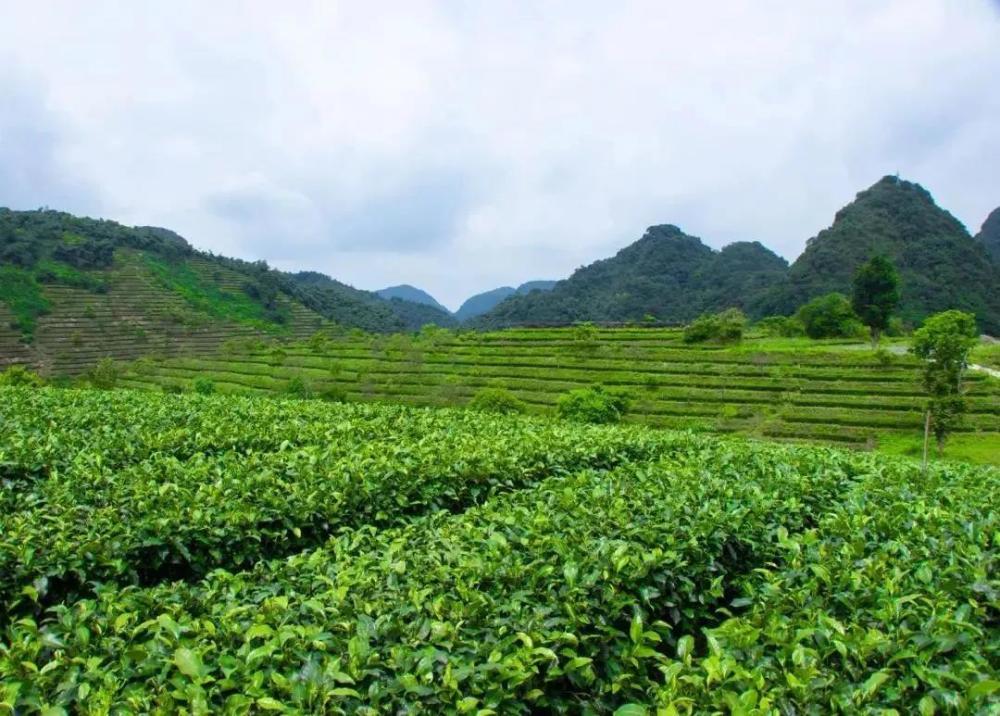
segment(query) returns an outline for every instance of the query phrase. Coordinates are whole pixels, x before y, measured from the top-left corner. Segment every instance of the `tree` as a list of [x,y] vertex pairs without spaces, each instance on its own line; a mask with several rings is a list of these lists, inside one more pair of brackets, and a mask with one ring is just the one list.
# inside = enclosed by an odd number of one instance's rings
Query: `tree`
[[940,455],[947,437],[959,424],[966,407],[962,390],[962,381],[968,362],[969,353],[976,343],[978,337],[974,315],[955,310],[950,310],[930,316],[919,330],[914,332],[911,351],[924,361],[923,385],[928,394],[927,408]]
[[796,317],[803,325],[806,335],[811,338],[850,337],[855,335],[862,326],[852,308],[849,300],[841,293],[834,292],[815,298],[798,309]]
[[721,343],[736,342],[741,341],[746,323],[746,316],[738,309],[732,308],[716,314],[702,314],[685,328],[683,337],[684,343],[695,343],[709,341],[717,341]]
[[881,335],[889,326],[889,320],[898,306],[900,298],[898,287],[899,277],[895,267],[885,256],[876,255],[858,268],[853,280],[852,309],[869,329],[873,348],[877,347]]

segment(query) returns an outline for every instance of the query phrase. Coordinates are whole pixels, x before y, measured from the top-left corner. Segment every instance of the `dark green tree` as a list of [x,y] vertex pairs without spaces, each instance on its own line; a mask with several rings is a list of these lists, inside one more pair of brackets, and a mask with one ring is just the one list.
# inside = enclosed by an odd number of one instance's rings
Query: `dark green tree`
[[947,436],[959,425],[966,406],[962,388],[962,383],[971,349],[976,345],[978,337],[974,315],[956,310],[950,310],[930,316],[919,330],[914,332],[911,351],[924,361],[923,383],[928,395],[927,407],[939,454],[943,448]]
[[876,255],[857,269],[853,281],[852,308],[860,319],[869,329],[873,348],[877,347],[881,334],[889,327],[889,321],[899,304],[899,277],[895,267],[889,259],[882,255]]
[[853,336],[861,329],[861,325],[851,306],[850,301],[842,294],[834,292],[813,299],[799,308],[795,317],[801,322],[808,337],[816,339],[822,338],[849,337]]

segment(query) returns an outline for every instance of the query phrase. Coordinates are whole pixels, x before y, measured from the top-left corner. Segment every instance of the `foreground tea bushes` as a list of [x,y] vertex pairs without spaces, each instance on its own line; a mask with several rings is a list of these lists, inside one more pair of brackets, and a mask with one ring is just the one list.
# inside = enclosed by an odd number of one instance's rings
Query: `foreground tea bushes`
[[834,452],[744,445],[717,445],[693,450],[658,463],[552,478],[534,488],[502,495],[459,516],[439,513],[402,528],[379,530],[368,527],[345,533],[322,548],[239,575],[217,572],[199,584],[102,591],[99,598],[55,610],[55,620],[43,625],[24,619],[11,626],[0,666],[20,706],[144,712],[298,710],[344,713],[377,713],[406,711],[528,713],[533,710],[610,712],[616,705],[653,689],[680,636],[716,620],[716,609],[729,604],[736,579],[781,553],[775,535],[798,531],[868,468]]
[[905,477],[888,473],[863,481],[831,505],[815,529],[781,536],[782,560],[775,565],[763,565],[741,584],[751,609],[707,632],[708,651],[703,656],[679,649],[679,659],[663,669],[666,683],[655,695],[665,713],[701,713],[718,710],[744,714],[858,712],[885,713],[997,713],[1000,708],[1000,494],[1000,471],[954,469],[924,478],[912,474]]
[[[6,513],[0,516],[0,604],[13,614],[86,593],[91,582],[152,583],[169,579],[195,579],[215,568],[241,569],[263,558],[289,554],[320,543],[336,531],[359,525],[391,526],[431,510],[462,510],[496,492],[526,486],[546,477],[586,468],[608,468],[627,460],[642,460],[696,445],[685,438],[636,429],[612,432],[551,422],[506,419],[458,411],[435,411],[369,406],[363,409],[288,402],[272,413],[272,401],[223,398],[193,401],[197,421],[208,421],[221,406],[233,404],[254,427],[243,426],[242,435],[268,438],[268,423],[279,433],[287,429],[295,408],[325,425],[322,443],[296,446],[285,443],[273,452],[236,452],[229,441],[220,449],[209,433],[190,433],[203,450],[183,459],[160,451],[121,467],[108,466],[102,451],[93,452],[80,446],[76,456],[48,477],[4,487]],[[128,411],[135,405],[136,395],[114,393]],[[48,430],[46,446],[60,443],[59,427]],[[297,438],[313,438],[319,429],[308,425]],[[78,394],[65,390],[66,400],[80,408]],[[78,438],[75,426],[67,443]],[[126,426],[121,440],[132,434]],[[261,407],[259,416],[248,408]]]

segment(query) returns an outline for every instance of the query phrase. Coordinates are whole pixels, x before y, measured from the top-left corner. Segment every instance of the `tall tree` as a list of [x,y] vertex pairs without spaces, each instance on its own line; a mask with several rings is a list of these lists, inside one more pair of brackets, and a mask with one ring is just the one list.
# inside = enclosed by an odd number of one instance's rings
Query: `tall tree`
[[965,406],[962,383],[970,352],[977,342],[978,337],[974,315],[955,310],[950,310],[930,316],[919,330],[914,332],[911,351],[924,360],[923,382],[929,398],[927,405],[939,455],[948,435],[959,425]]
[[888,328],[889,320],[899,304],[899,277],[895,267],[889,259],[882,255],[876,255],[859,267],[854,276],[853,282],[852,309],[869,329],[873,348],[877,346],[882,332]]

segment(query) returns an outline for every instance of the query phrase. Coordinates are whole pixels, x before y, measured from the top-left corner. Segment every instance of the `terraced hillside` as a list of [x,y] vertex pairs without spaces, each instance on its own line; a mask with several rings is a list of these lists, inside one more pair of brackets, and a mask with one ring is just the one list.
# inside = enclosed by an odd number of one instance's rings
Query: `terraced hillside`
[[[286,390],[294,380],[298,387],[355,401],[373,400],[429,406],[464,405],[480,388],[497,386],[509,389],[535,412],[551,412],[563,391],[599,383],[627,394],[632,400],[628,420],[661,426],[719,432],[735,432],[780,439],[826,441],[869,447],[921,432],[925,399],[918,383],[918,362],[905,354],[882,353],[881,358],[859,345],[787,341],[782,345],[748,339],[740,348],[694,347],[682,343],[680,331],[668,329],[604,329],[582,336],[577,329],[522,329],[483,334],[439,332],[424,335],[369,337],[346,335],[279,347],[250,346],[217,355],[142,362],[132,367],[124,384],[135,387],[174,386],[189,390],[197,377],[210,378],[219,392],[265,393]],[[963,431],[1000,447],[1000,382],[977,373],[968,375],[969,410]]]
[[151,260],[147,254],[131,249],[117,249],[113,266],[107,269],[77,272],[101,287],[101,292],[52,283],[34,284],[46,310],[35,318],[30,343],[26,339],[14,313],[8,306],[0,302],[0,366],[21,362],[49,375],[77,375],[105,356],[124,361],[151,355],[163,357],[216,351],[226,340],[266,335],[291,339],[306,337],[323,324],[320,316],[282,295],[277,296],[277,310],[286,316],[282,324],[269,321],[241,289],[245,276],[196,254],[177,264],[164,264]]

